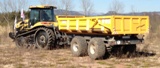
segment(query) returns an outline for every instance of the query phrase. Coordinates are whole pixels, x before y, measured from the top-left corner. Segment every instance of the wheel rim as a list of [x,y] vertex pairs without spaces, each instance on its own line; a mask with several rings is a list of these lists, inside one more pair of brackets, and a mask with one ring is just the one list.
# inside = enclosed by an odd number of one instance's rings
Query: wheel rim
[[90,46],[90,52],[91,54],[95,54],[95,47],[92,43]]
[[44,33],[40,33],[37,37],[36,39],[37,43],[37,45],[41,47],[41,48],[45,47],[47,43],[47,39]]
[[73,45],[73,49],[76,53],[78,50],[78,46],[80,46],[76,43],[74,43]]
[[39,42],[44,44],[45,43],[47,42],[45,41],[46,39],[44,35],[41,35],[39,41]]

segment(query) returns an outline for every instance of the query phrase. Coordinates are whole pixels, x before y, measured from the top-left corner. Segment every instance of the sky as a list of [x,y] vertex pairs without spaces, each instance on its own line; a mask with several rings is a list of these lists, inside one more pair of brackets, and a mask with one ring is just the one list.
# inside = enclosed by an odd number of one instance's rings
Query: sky
[[[134,11],[139,12],[149,12],[156,11],[160,11],[160,0],[117,0],[122,3],[124,7],[123,12],[124,13],[128,13],[132,11],[131,7],[132,8],[134,9]],[[109,11],[109,8],[112,3],[113,0],[91,0],[94,5],[94,12],[99,13],[105,13]],[[74,9],[72,10],[77,11],[82,11],[81,7],[80,6],[80,0],[71,0],[73,1]],[[29,5],[38,5],[41,4],[37,1],[39,0],[29,0]]]

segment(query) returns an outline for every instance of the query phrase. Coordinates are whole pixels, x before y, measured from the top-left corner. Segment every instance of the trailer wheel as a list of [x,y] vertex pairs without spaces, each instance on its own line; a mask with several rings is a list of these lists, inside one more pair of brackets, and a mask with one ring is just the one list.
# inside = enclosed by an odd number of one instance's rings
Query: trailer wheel
[[90,58],[95,60],[98,59],[103,59],[103,58],[105,55],[106,49],[105,44],[103,40],[99,38],[94,38],[90,40],[88,47],[88,54],[90,57]]
[[88,48],[86,40],[82,37],[77,36],[73,38],[71,42],[71,50],[73,55],[76,56],[83,56],[87,54],[86,51],[87,53],[87,46]]
[[54,34],[52,30],[51,29],[43,28],[39,28],[38,31],[35,36],[37,37],[35,37],[36,47],[39,49],[52,49],[53,46],[55,41],[54,36]]

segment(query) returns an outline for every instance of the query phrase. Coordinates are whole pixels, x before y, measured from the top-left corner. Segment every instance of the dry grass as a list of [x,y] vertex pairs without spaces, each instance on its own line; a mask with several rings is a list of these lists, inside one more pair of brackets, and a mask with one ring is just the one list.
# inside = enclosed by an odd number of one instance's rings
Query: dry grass
[[159,54],[154,56],[136,56],[132,58],[120,58],[112,57],[108,59],[100,60],[91,60],[88,56],[82,57],[73,57],[69,49],[68,48],[66,49],[48,50],[34,50],[18,49],[12,46],[8,46],[10,45],[6,46],[1,46],[0,49],[0,67],[3,68],[36,68],[34,67],[43,68],[99,68],[103,67],[110,68],[117,67],[117,68],[121,67],[124,68],[124,67],[128,68],[132,67],[135,68],[140,67],[144,68],[149,67],[159,67],[160,65],[160,58],[159,60],[160,55]]
[[12,44],[12,40],[10,39],[8,35],[10,31],[11,32],[13,30],[11,26],[7,25],[8,26],[0,26],[0,44],[1,44],[5,45],[3,44],[7,45],[5,44],[10,45]]
[[[10,26],[6,27],[4,27],[0,26],[0,64],[0,68],[102,68],[138,68],[155,67],[160,67],[160,50],[159,42],[158,33],[153,35],[149,35],[152,37],[150,39],[146,38],[147,39],[144,45],[138,45],[138,49],[139,49],[134,56],[129,58],[125,57],[118,58],[114,56],[110,57],[109,59],[99,60],[91,60],[88,56],[82,57],[73,57],[71,53],[69,48],[53,50],[31,50],[21,49],[17,49],[12,41],[8,36],[8,33],[12,30]],[[155,55],[149,51],[155,50],[153,52],[157,54]]]

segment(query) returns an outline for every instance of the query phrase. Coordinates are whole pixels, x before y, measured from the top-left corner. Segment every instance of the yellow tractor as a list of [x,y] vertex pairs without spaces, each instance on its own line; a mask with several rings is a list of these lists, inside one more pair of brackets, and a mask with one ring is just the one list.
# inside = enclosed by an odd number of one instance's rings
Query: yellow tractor
[[[76,56],[83,56],[88,54],[92,59],[100,59],[104,57],[106,53],[107,52],[111,52],[115,50],[111,50],[117,46],[118,46],[118,50],[119,49],[123,48],[128,55],[128,52],[133,53],[136,49],[136,44],[141,43],[144,39],[142,38],[146,35],[145,34],[149,32],[149,17],[147,16],[129,16],[125,15],[125,16],[121,15],[101,16],[86,17],[84,16],[55,16],[54,11],[56,7],[52,6],[31,6],[30,9],[31,9],[30,14],[30,19],[27,20],[23,20],[15,24],[15,30],[14,32],[10,32],[9,35],[15,41],[17,46],[19,47],[30,48],[47,49],[51,49],[55,47],[56,45],[60,46],[61,45],[71,45],[70,47],[73,55]],[[118,51],[117,49],[114,51]]]
[[[9,35],[16,43],[16,44],[18,47],[31,48],[50,49],[59,41],[54,39],[58,38],[57,37],[56,35],[55,37],[55,33],[57,35],[59,33],[60,35],[63,34],[59,32],[57,33],[56,31],[57,27],[56,28],[57,25],[55,21],[56,21],[54,13],[54,9],[57,7],[51,6],[45,6],[39,5],[41,6],[30,6],[31,11],[30,12],[30,18],[25,20],[23,20],[15,24],[15,30],[14,32],[10,32]],[[61,44],[66,44],[65,42]]]

